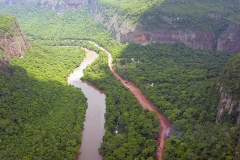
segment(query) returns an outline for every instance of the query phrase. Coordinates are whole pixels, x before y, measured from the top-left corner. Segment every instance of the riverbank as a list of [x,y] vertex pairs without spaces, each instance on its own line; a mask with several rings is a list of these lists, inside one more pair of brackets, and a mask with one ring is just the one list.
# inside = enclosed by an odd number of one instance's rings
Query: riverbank
[[105,49],[101,47],[95,43],[91,41],[89,41],[89,42],[97,47],[106,53],[107,53],[108,57],[108,65],[111,71],[118,80],[133,93],[136,98],[140,104],[141,104],[144,109],[148,109],[148,110],[156,112],[161,123],[160,124],[159,129],[160,127],[157,143],[158,141],[157,158],[158,160],[162,160],[163,150],[164,152],[165,146],[165,142],[170,135],[171,125],[171,124],[163,114],[158,110],[156,108],[142,93],[135,85],[135,84],[129,81],[122,79],[122,77],[118,74],[116,72],[113,67],[112,62],[112,57],[110,53]]

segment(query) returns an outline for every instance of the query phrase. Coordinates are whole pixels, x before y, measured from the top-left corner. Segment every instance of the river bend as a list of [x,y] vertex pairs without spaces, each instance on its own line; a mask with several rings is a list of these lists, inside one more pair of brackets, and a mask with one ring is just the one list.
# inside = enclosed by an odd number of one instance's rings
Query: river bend
[[95,87],[87,83],[80,80],[80,77],[84,76],[83,75],[83,70],[97,58],[99,56],[93,51],[91,51],[87,49],[83,49],[86,51],[86,55],[85,59],[81,62],[81,65],[77,68],[69,75],[68,80],[68,84],[70,84],[76,87],[81,89],[87,99],[88,108],[87,108],[86,112],[84,125],[84,129],[82,133],[82,142],[81,146],[77,160],[102,160],[102,156],[98,153],[98,148],[100,148],[100,144],[102,143],[102,139],[105,133],[104,125],[105,121],[104,115],[106,106],[105,102],[105,98],[106,98],[105,94],[100,91]]

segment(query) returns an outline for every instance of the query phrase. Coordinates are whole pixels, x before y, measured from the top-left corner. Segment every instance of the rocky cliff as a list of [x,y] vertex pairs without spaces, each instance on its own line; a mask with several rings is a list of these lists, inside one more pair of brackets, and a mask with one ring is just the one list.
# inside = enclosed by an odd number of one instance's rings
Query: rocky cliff
[[167,29],[170,27],[162,28],[155,28],[152,30],[146,30],[147,26],[142,25],[141,23],[135,23],[134,25],[130,19],[126,19],[123,21],[118,20],[119,16],[115,14],[113,17],[106,21],[104,17],[100,12],[95,12],[94,16],[96,21],[102,24],[108,28],[112,33],[116,40],[122,43],[128,42],[135,43],[146,44],[158,42],[171,44],[174,43],[183,43],[187,46],[191,48],[205,50],[213,50],[215,49],[220,52],[235,52],[240,51],[240,26],[236,24],[229,23],[227,28],[218,36],[214,30],[210,30],[206,31],[196,29],[193,25],[191,28],[177,29]]
[[[217,108],[218,112],[217,113],[216,122],[220,121],[222,119],[227,117],[228,115],[231,118],[233,123],[238,125],[239,127],[240,125],[240,100],[233,97],[232,95],[222,91],[221,86],[220,89],[220,96],[219,103]],[[226,117],[223,117],[224,116]]]
[[240,80],[239,82],[240,76],[240,53],[239,53],[229,60],[218,78],[217,83],[217,87],[220,94],[220,96],[219,103],[217,108],[218,110],[216,120],[217,122],[222,120],[224,121],[228,121],[234,124],[236,124],[240,126]]
[[[137,21],[133,20],[135,12],[131,17],[128,13],[121,12],[121,8],[116,6],[107,4],[105,1],[100,0],[93,2],[91,10],[95,20],[100,23],[111,31],[116,40],[123,43],[127,42],[145,44],[158,42],[171,44],[180,42],[185,44],[189,47],[196,49],[207,50],[216,50],[222,52],[235,52],[240,51],[240,25],[228,19],[224,13],[217,13],[210,9],[205,11],[202,15],[193,17],[189,11],[180,11],[178,15],[176,10],[181,8],[180,4],[187,9],[191,9],[189,7],[185,7],[191,2],[187,1],[175,2],[166,1],[166,6],[164,9],[161,4],[157,7],[151,7],[146,11],[141,16],[137,17]],[[169,11],[164,11],[169,3]],[[175,11],[174,9],[171,14],[171,7],[175,7]],[[206,2],[206,6],[211,2]],[[159,0],[156,5],[161,3]],[[111,16],[108,12],[113,13]],[[235,4],[239,6],[239,3]]]
[[[0,32],[0,49],[1,53],[0,62],[0,69],[6,72],[9,72],[5,69],[5,66],[10,64],[8,58],[11,58],[15,56],[19,57],[23,57],[24,54],[27,50],[27,48],[31,48],[31,45],[29,41],[27,41],[25,36],[21,30],[18,23],[16,21],[12,21],[12,22],[9,27],[10,28],[12,29],[8,30],[4,30],[3,32]],[[2,20],[6,17],[1,15],[1,22],[5,22]],[[6,32],[11,32],[11,34],[6,34]],[[7,35],[9,36],[6,36]]]
[[46,7],[58,10],[66,9],[71,8],[75,8],[73,9],[79,8],[85,4],[89,3],[88,2],[88,0],[0,0],[0,2],[7,4],[14,5],[36,5],[40,7]]
[[221,52],[233,52],[240,51],[240,25],[233,24],[229,24],[229,25],[222,33],[218,39],[217,44],[217,50]]

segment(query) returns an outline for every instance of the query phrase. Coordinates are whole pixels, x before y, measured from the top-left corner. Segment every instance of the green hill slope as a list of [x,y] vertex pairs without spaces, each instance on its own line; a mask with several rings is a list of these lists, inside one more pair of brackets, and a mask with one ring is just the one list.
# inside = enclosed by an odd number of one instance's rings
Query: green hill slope
[[219,83],[222,84],[223,88],[223,92],[224,91],[230,94],[234,97],[238,99],[240,99],[240,64],[240,54],[237,54],[237,55],[230,59],[227,63],[225,67],[221,73],[219,79]]
[[16,21],[16,19],[10,16],[6,15],[0,14],[0,37],[6,37],[13,36],[14,30],[13,26],[15,25],[13,25]]
[[240,81],[239,83],[240,75],[240,54],[237,54],[227,62],[227,63],[220,74],[219,78],[218,76],[217,84],[220,95],[221,95],[219,100],[218,109],[216,120],[217,121],[224,122],[228,122],[240,126]]

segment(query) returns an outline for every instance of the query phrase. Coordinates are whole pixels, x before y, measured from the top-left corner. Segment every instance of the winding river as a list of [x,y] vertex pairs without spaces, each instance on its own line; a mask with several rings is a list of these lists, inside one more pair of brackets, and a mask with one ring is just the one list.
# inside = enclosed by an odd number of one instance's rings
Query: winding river
[[[87,53],[86,57],[78,68],[75,69],[72,74],[70,74],[68,79],[68,83],[73,85],[76,87],[81,88],[83,92],[87,98],[88,108],[86,112],[86,119],[84,123],[84,129],[82,135],[82,143],[77,160],[101,160],[102,158],[98,151],[103,137],[105,133],[104,126],[105,121],[104,116],[106,106],[105,105],[105,95],[100,91],[94,87],[86,83],[81,81],[80,79],[83,75],[83,70],[87,65],[92,63],[98,56],[95,52],[85,49],[86,53]],[[134,94],[136,98],[143,108],[148,109],[152,111],[157,113],[158,118],[161,123],[159,127],[160,128],[158,138],[157,140],[158,144],[157,155],[156,159],[162,160],[163,151],[165,148],[165,143],[166,139],[170,136],[171,132],[171,124],[167,119],[148,99],[142,94],[141,90],[136,87],[135,84],[129,81],[122,79],[122,77],[116,73],[113,67],[111,54],[106,50],[95,43],[91,41],[88,41],[97,47],[105,52],[108,56],[108,64],[110,69],[116,78],[117,79]]]
[[68,84],[70,84],[76,87],[81,89],[87,99],[88,108],[87,108],[86,112],[84,125],[84,129],[82,133],[82,142],[81,146],[77,160],[101,160],[102,156],[99,154],[98,149],[99,148],[102,141],[102,139],[105,133],[104,125],[105,121],[104,116],[106,106],[105,103],[105,99],[106,97],[104,93],[100,91],[95,87],[87,83],[80,80],[80,77],[84,76],[83,75],[83,70],[97,58],[99,56],[93,51],[91,51],[87,49],[83,49],[86,51],[86,56],[79,67],[74,70],[73,73],[70,74],[68,78]]

